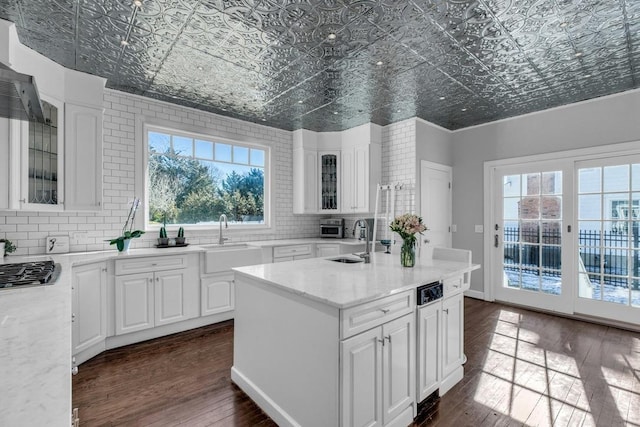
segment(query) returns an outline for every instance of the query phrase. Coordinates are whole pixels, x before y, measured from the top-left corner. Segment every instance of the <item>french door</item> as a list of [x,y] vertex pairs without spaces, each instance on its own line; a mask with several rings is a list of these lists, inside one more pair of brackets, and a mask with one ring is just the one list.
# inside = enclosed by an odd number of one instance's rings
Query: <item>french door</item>
[[577,293],[575,312],[633,323],[640,323],[640,156],[631,156],[588,160],[576,162],[577,202],[578,249]]
[[491,168],[492,219],[490,265],[493,297],[498,300],[559,312],[592,316],[640,324],[640,154],[615,157],[604,157],[535,162],[498,166]]
[[542,163],[495,168],[493,186],[495,199],[493,227],[492,225],[494,296],[498,300],[566,313],[572,313],[572,302],[570,273],[563,267],[571,264],[571,251],[570,222],[566,219],[572,217],[571,200],[571,181],[564,178],[570,174],[570,163],[547,162]]

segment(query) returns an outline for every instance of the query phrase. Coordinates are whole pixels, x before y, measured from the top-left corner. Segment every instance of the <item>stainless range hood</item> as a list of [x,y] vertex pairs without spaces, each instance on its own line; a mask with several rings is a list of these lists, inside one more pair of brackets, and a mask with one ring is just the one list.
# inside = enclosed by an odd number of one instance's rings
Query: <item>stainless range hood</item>
[[41,122],[45,121],[41,102],[38,93],[34,77],[16,72],[0,62],[0,117]]

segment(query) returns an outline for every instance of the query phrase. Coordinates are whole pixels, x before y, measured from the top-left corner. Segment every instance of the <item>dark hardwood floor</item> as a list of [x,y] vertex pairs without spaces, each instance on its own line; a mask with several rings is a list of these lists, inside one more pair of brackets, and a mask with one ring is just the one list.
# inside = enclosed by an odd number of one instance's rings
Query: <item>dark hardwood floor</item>
[[[414,427],[437,426],[583,426],[640,426],[640,334],[502,305],[465,298],[465,352],[468,358],[464,379],[443,397],[428,415],[415,423]],[[73,404],[80,409],[81,426],[271,426],[275,425],[251,400],[230,381],[233,346],[233,322],[227,322],[109,351],[81,365],[79,374],[73,378]]]

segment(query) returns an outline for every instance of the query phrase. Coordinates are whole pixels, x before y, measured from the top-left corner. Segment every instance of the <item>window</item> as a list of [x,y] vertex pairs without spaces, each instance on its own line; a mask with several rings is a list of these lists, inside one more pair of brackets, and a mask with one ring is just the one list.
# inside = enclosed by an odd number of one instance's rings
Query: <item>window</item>
[[237,142],[148,127],[146,133],[148,155],[147,196],[148,214],[147,225],[177,224],[187,227],[205,227],[218,224],[220,215],[225,214],[231,224],[247,226],[264,226],[268,224],[267,201],[268,147]]

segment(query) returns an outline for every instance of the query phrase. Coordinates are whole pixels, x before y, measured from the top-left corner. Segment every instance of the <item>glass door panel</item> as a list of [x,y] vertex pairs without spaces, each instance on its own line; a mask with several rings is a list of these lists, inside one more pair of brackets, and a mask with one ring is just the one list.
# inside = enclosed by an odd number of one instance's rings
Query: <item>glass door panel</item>
[[559,170],[554,172],[519,174],[507,175],[503,177],[503,223],[501,228],[503,232],[503,268],[504,286],[512,288],[557,295],[561,293],[560,272],[561,265],[562,195],[562,174]]
[[[578,297],[593,300],[629,306],[637,292],[634,288],[637,284],[640,276],[640,253],[637,221],[640,208],[640,193],[631,192],[631,188],[640,188],[640,167],[632,164],[620,164],[609,166],[578,168],[578,237],[579,249],[578,270],[579,278]],[[640,301],[634,301],[634,305],[640,305]]]

